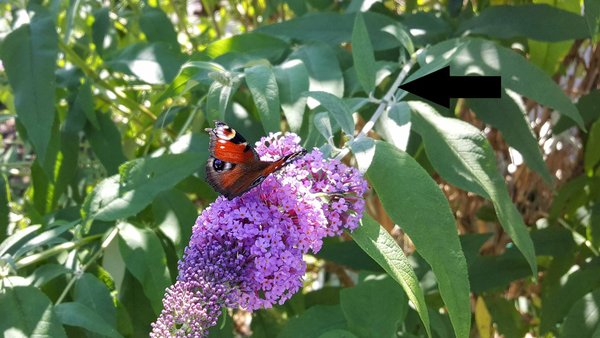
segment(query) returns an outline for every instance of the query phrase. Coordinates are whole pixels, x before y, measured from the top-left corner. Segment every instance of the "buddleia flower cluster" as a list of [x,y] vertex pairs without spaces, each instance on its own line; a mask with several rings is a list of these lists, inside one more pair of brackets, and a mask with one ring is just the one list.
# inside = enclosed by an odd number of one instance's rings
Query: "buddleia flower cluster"
[[[230,201],[221,196],[200,214],[196,222],[191,239],[178,266],[179,273],[176,283],[167,289],[163,301],[164,308],[156,322],[152,324],[151,337],[202,337],[208,335],[208,329],[216,324],[223,307],[240,307],[250,311],[282,304],[301,288],[306,266],[302,254],[319,252],[324,237],[340,235],[344,230],[354,230],[359,224],[365,205],[363,196],[367,188],[367,183],[356,169],[333,159],[325,159],[319,149],[315,149],[264,180],[260,186]],[[301,150],[299,137],[293,134],[272,133],[257,143],[256,150],[262,160],[272,161],[294,152]]]

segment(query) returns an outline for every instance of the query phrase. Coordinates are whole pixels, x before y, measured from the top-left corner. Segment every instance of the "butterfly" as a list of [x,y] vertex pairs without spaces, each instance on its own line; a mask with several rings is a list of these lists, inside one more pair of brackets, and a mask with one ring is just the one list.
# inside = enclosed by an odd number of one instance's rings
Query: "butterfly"
[[248,144],[244,137],[222,121],[215,121],[215,127],[205,129],[210,135],[209,149],[210,155],[206,164],[206,181],[218,192],[230,200],[241,195],[260,184],[267,176],[285,166],[306,153],[304,149],[300,151],[287,155],[276,161],[261,161],[254,148]]

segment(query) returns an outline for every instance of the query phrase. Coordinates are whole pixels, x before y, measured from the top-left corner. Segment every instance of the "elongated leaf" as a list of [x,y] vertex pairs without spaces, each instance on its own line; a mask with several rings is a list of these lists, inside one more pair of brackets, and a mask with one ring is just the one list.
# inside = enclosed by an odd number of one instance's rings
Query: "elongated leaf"
[[347,324],[341,309],[339,305],[330,306],[318,305],[312,307],[306,311],[300,316],[290,320],[277,337],[280,338],[291,338],[295,337],[316,338],[320,337],[324,333],[336,329],[345,329]]
[[349,109],[344,103],[341,99],[329,93],[316,91],[318,92],[311,91],[311,92],[306,93],[306,95],[313,98],[319,102],[331,115],[339,125],[346,134],[352,136],[354,133],[354,122],[352,118],[352,113]]
[[[437,64],[449,62],[452,76],[473,74],[489,76],[501,76],[503,87],[534,100],[541,104],[552,108],[576,122],[580,127],[584,128],[582,118],[575,106],[558,85],[544,72],[530,63],[520,55],[511,50],[486,40],[474,38],[464,38],[445,41],[429,48],[426,53],[421,53],[418,58],[422,67],[428,64]],[[452,50],[456,51],[450,58],[445,54]]]
[[41,225],[31,225],[23,229],[18,230],[10,236],[3,241],[0,245],[0,257],[4,256],[6,253],[13,254],[17,251],[20,246],[27,241],[35,236],[34,232],[41,228]]
[[114,122],[113,122],[109,113],[98,113],[93,114],[98,123],[98,128],[94,128],[94,124],[93,122],[84,129],[91,147],[94,152],[106,170],[108,175],[113,175],[117,173],[120,165],[126,161],[121,144],[121,135]]
[[162,298],[165,290],[171,283],[168,271],[166,265],[166,257],[158,237],[151,230],[138,228],[128,223],[120,223],[119,244],[120,252],[125,262],[128,271],[141,283],[144,293],[151,303],[155,314],[159,314],[162,309]]
[[469,106],[477,115],[481,120],[500,130],[507,143],[516,149],[523,157],[526,163],[542,177],[549,184],[553,181],[548,168],[544,162],[540,148],[526,116],[525,108],[519,96],[505,89],[500,99],[491,100],[487,99],[468,99],[467,101]]
[[255,32],[253,32],[234,36],[216,41],[207,46],[205,52],[207,56],[214,58],[228,53],[235,52],[247,54],[258,58],[262,58],[274,61],[280,58],[289,47],[289,46],[284,40],[271,36]]
[[594,123],[590,129],[588,139],[585,147],[584,158],[584,167],[587,172],[591,174],[593,173],[594,169],[600,161],[600,119]]
[[94,11],[94,22],[92,26],[92,40],[94,44],[99,55],[102,56],[105,50],[106,44],[105,45],[106,38],[109,32],[110,26],[109,8],[105,7]]
[[453,184],[461,188],[475,193],[492,201],[501,224],[528,261],[535,277],[537,273],[537,266],[533,244],[521,216],[512,201],[509,195],[503,179],[496,169],[495,153],[485,137],[478,129],[467,123],[457,119],[440,116],[431,106],[421,102],[410,102],[411,107],[415,113],[412,120],[418,133],[422,136],[429,159],[440,175]]
[[[596,89],[591,91],[587,94],[580,97],[578,101],[576,106],[582,117],[585,125],[587,127],[596,120],[600,118],[600,109],[596,108],[600,105],[600,90]],[[573,120],[563,115],[559,119],[553,127],[553,133],[558,134],[576,125]]]
[[[460,245],[454,219],[447,201],[437,185],[422,167],[406,153],[399,151],[393,146],[384,142],[377,142],[375,156],[367,174],[386,211],[395,223],[401,225],[415,245],[418,253],[430,264],[437,279],[441,296],[445,303],[457,337],[469,336],[471,315],[466,261]],[[389,176],[394,174],[394,179],[390,181]]]
[[146,37],[149,42],[164,42],[174,46],[178,46],[177,38],[177,34],[175,31],[172,23],[164,12],[160,8],[156,7],[145,6],[142,11],[142,14],[139,21],[140,26]]
[[73,326],[81,327],[91,332],[110,337],[121,337],[121,335],[111,326],[106,323],[100,315],[93,310],[83,304],[76,302],[71,302],[67,303],[63,303],[56,306],[55,309],[57,316],[63,324]]
[[405,151],[408,144],[411,128],[410,106],[405,102],[399,102],[392,105],[384,111],[376,123],[375,126],[376,131],[387,141],[395,146],[399,149]]
[[375,67],[375,59],[372,46],[362,14],[359,12],[356,16],[352,33],[352,55],[354,63],[354,67],[358,77],[359,82],[366,93],[370,93],[374,89],[376,72]]
[[44,264],[35,270],[28,278],[33,286],[40,288],[46,283],[54,279],[55,278],[67,273],[72,272],[72,270],[68,269],[62,265],[56,264]]
[[367,280],[352,288],[346,288],[340,291],[340,303],[348,324],[349,329],[358,336],[363,337],[394,337],[398,327],[403,322],[408,310],[408,300],[405,294],[399,286],[393,279],[387,277],[382,279]]
[[[332,48],[324,43],[314,42],[303,45],[292,53],[287,60],[293,60],[298,59],[302,61],[308,70],[309,80],[309,91],[321,91],[329,93],[338,97],[342,97],[344,92],[344,87],[343,74],[336,56]],[[313,108],[317,106],[313,100],[312,104],[309,99],[309,107]]]
[[[27,135],[35,150],[40,164],[45,161],[55,116],[55,73],[58,48],[57,43],[58,38],[52,16],[44,7],[36,6],[35,14],[29,24],[25,24],[8,34],[2,44],[0,56],[10,84],[13,90],[14,102],[18,118],[27,131]],[[51,170],[45,168],[47,176],[52,176]]]
[[100,316],[105,323],[110,327],[115,328],[117,323],[116,318],[116,309],[110,292],[106,285],[93,275],[89,273],[84,273],[77,281],[74,290],[74,300],[79,303],[85,306]]
[[272,69],[268,66],[264,65],[256,65],[245,69],[246,81],[251,93],[260,116],[263,127],[266,132],[276,132],[280,130],[280,111],[279,92],[275,76]]
[[577,301],[570,310],[561,328],[561,333],[560,337],[568,338],[585,337],[594,337],[600,334],[600,288],[587,294]]
[[93,219],[108,221],[128,217],[134,215],[148,205],[159,192],[172,188],[176,184],[200,168],[204,164],[199,161],[199,155],[192,153],[174,155],[170,154],[154,158],[141,158],[126,163],[120,167],[120,177],[117,175],[107,178],[100,182],[86,200],[83,206],[83,211],[87,219]]
[[[292,19],[277,24],[265,25],[256,30],[260,32],[288,39],[289,38],[306,41],[320,41],[332,45],[338,45],[344,42],[350,42],[352,38],[352,31],[355,18],[355,13],[340,14],[329,12],[322,12]],[[397,48],[408,40],[402,27],[397,21],[387,16],[378,13],[370,12],[363,12],[364,19],[375,51]]]
[[239,86],[239,81],[234,79],[225,84],[218,81],[214,81],[209,88],[206,104],[207,115],[209,120],[225,120],[225,116],[227,109],[231,106],[232,98]]
[[35,287],[28,286],[22,287],[6,288],[0,296],[0,330],[5,336],[18,338],[33,337],[67,337],[63,328],[53,309],[51,302],[45,294]]
[[588,25],[589,35],[592,39],[596,39],[597,34],[600,32],[600,2],[593,0],[584,0],[584,4],[585,12],[584,11],[587,27]]
[[373,219],[369,215],[364,215],[360,227],[351,234],[355,242],[372,258],[398,283],[402,286],[407,295],[409,300],[413,303],[425,327],[429,336],[431,336],[429,317],[424,297],[423,291],[419,285],[419,281],[409,262],[401,249],[390,234]]
[[306,103],[306,97],[302,94],[309,90],[309,83],[308,70],[302,61],[298,59],[286,61],[273,69],[275,74],[279,91],[279,98],[283,112],[292,132],[298,133],[301,127],[303,122]]
[[9,223],[9,207],[8,205],[10,197],[10,191],[6,179],[4,175],[0,173],[0,243],[4,240],[7,234],[7,230]]
[[479,15],[463,23],[459,28],[459,33],[480,34],[503,39],[508,39],[518,37],[526,37],[536,40],[552,42],[585,38],[589,36],[589,31],[585,20],[582,16],[544,4],[527,4],[518,6],[509,5],[503,6],[489,6]]

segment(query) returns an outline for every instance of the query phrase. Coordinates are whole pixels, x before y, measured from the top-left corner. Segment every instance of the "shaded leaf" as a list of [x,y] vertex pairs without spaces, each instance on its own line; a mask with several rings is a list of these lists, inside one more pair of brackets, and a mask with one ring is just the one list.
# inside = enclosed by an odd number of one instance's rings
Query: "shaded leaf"
[[352,118],[352,113],[349,109],[341,99],[329,93],[325,92],[317,91],[318,92],[313,91],[306,93],[306,95],[315,99],[327,110],[346,134],[352,136],[354,133],[354,122]]
[[360,83],[364,91],[368,93],[372,92],[375,86],[375,77],[376,73],[375,68],[375,59],[373,49],[362,14],[359,11],[356,16],[352,33],[352,55],[355,69]]
[[81,327],[91,332],[111,337],[121,337],[121,335],[111,326],[106,323],[100,315],[88,307],[78,302],[70,302],[68,303],[62,303],[55,306],[55,309],[57,316],[63,324],[73,326]]
[[266,133],[280,131],[280,107],[278,86],[273,71],[270,66],[262,65],[256,65],[245,69],[245,79],[253,98],[255,106],[256,106],[260,116],[260,119]]
[[365,136],[354,139],[349,145],[356,159],[358,167],[361,173],[365,173],[371,165],[375,151],[375,141],[369,137]]
[[183,192],[175,189],[172,189],[158,194],[152,203],[152,209],[154,216],[155,222],[163,233],[171,240],[178,250],[178,252],[181,256],[183,249],[191,235],[194,222],[197,216],[197,211],[195,206]]
[[331,330],[338,329],[346,329],[346,320],[339,305],[332,306],[318,305],[310,308],[298,317],[292,318],[279,334],[277,338],[291,338],[295,337],[314,338],[319,338],[321,334],[325,333]]
[[429,336],[431,336],[429,317],[423,293],[415,273],[403,252],[389,233],[368,215],[364,215],[361,222],[361,226],[352,233],[353,238],[359,246],[389,274],[395,281],[401,285],[409,299],[414,305],[422,321]]
[[586,171],[590,174],[594,173],[594,169],[600,161],[600,118],[592,126],[589,131],[588,138],[585,146],[584,155],[584,167]]
[[162,298],[166,288],[171,284],[169,273],[166,266],[166,257],[158,237],[151,230],[138,228],[128,223],[120,223],[119,244],[120,252],[126,265],[128,271],[141,283],[145,295],[150,301],[155,314],[159,314],[162,309]]
[[74,300],[79,303],[85,306],[90,310],[100,316],[105,324],[114,329],[116,326],[116,309],[114,305],[112,297],[109,290],[106,285],[93,275],[89,273],[84,273],[76,282],[74,290]]
[[[3,41],[0,52],[3,66],[13,91],[14,103],[18,118],[27,132],[27,137],[34,147],[38,159],[42,164],[46,158],[55,116],[55,89],[56,85],[55,74],[58,49],[58,37],[52,15],[43,7],[34,5],[35,12],[29,24],[25,24],[9,33]],[[52,176],[50,168],[44,167],[47,175]]]
[[93,122],[85,127],[85,132],[92,149],[106,170],[108,175],[113,175],[117,173],[120,165],[126,161],[121,144],[121,135],[114,122],[113,122],[109,113],[102,113],[98,112],[93,115],[98,124],[98,128],[95,128]]
[[24,337],[67,337],[59,319],[53,309],[52,304],[46,295],[36,288],[29,286],[23,287],[5,288],[3,293],[0,293],[0,327],[0,331],[6,336],[17,338]]
[[274,73],[276,78],[279,92],[279,98],[283,112],[292,132],[298,133],[301,127],[303,122],[306,103],[306,97],[302,94],[309,90],[309,83],[308,70],[302,61],[298,59],[286,61],[278,66],[273,68]]
[[403,322],[408,310],[408,300],[406,295],[395,281],[388,277],[388,278],[368,280],[358,284],[354,287],[341,290],[340,295],[340,304],[347,321],[350,330],[360,337],[390,337],[394,336],[399,325]]
[[164,42],[175,47],[178,47],[177,37],[177,33],[176,33],[172,23],[164,12],[160,8],[147,5],[142,8],[142,14],[139,20],[139,24],[146,37],[149,42]]
[[287,43],[283,40],[275,37],[255,32],[237,35],[231,37],[218,40],[208,45],[204,52],[211,58],[215,58],[224,54],[234,52],[243,53],[254,57],[267,59],[273,62],[280,58],[289,47]]
[[389,108],[385,110],[375,124],[375,130],[387,141],[395,146],[399,149],[405,151],[408,144],[411,129],[410,116],[410,106],[405,102],[399,102],[391,105]]
[[561,328],[560,337],[574,337],[597,337],[600,332],[600,291],[598,289],[587,294],[577,301],[570,310]]

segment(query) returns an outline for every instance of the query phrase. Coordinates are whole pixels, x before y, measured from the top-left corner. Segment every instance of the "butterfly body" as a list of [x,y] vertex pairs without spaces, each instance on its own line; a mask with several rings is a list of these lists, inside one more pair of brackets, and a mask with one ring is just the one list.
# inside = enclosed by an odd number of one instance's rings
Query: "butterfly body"
[[277,161],[261,161],[257,153],[240,134],[223,122],[215,121],[215,128],[206,128],[210,135],[209,149],[210,155],[206,164],[206,180],[215,190],[230,200],[241,195],[259,184],[269,175],[285,166],[298,157],[306,154],[305,150],[287,155]]

